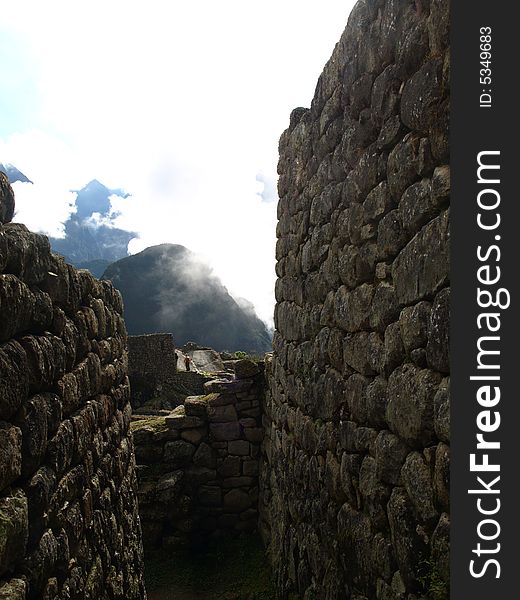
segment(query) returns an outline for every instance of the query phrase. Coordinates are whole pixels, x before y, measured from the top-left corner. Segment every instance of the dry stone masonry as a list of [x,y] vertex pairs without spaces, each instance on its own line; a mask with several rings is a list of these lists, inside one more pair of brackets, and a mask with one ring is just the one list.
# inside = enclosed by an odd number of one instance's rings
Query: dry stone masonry
[[177,362],[174,343],[172,334],[166,333],[135,336],[128,336],[129,368],[129,375],[132,392],[132,405],[134,409],[144,404],[149,400],[169,393],[173,387],[177,368]]
[[51,253],[47,237],[29,232],[23,225],[10,223],[14,207],[13,193],[4,176],[0,173],[0,598],[12,600],[37,599],[52,600],[120,599],[135,600],[146,598],[143,579],[141,530],[137,508],[137,490],[132,439],[129,433],[131,415],[127,364],[126,335],[120,294],[109,283],[96,280],[86,271],[78,271]]
[[277,264],[274,355],[268,366],[269,390],[266,402],[264,460],[261,477],[261,518],[281,599],[293,591],[302,599],[441,600],[448,597],[449,515],[449,186],[448,121],[449,99],[449,8],[446,0],[361,0],[354,8],[345,31],[319,79],[311,109],[296,109],[280,141]]
[[[131,388],[131,404],[134,411],[143,414],[155,413],[159,410],[167,411],[181,404],[188,395],[204,395],[204,385],[210,378],[205,374],[198,371],[186,371],[183,363],[182,370],[178,370],[179,360],[182,364],[183,351],[178,353],[181,358],[178,359],[172,333],[157,333],[137,336],[128,336],[129,377]],[[216,351],[210,350],[205,353],[212,353],[218,356]]]
[[167,416],[137,417],[132,426],[134,436],[139,485],[139,503],[145,544],[147,548],[174,546],[183,543],[198,544],[211,535],[256,531],[258,519],[258,478],[261,442],[263,437],[261,418],[264,389],[263,365],[244,360],[235,365],[237,375],[235,380],[215,379],[205,384],[206,395],[189,397]]

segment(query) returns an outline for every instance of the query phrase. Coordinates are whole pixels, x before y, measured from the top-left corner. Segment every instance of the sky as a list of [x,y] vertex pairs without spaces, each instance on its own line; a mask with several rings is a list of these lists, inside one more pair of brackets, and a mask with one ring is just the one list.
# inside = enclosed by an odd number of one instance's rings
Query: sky
[[132,254],[157,243],[179,243],[204,257],[234,296],[250,299],[262,319],[271,325],[274,301],[278,140],[294,107],[310,105],[317,79],[346,25],[354,0],[219,0],[146,0],[92,0],[85,2],[66,0],[19,0],[3,4],[0,25],[0,163],[12,163],[35,183],[14,183],[17,208],[16,220],[50,235],[63,235],[63,223],[73,209],[76,191],[95,178],[109,188],[126,190],[128,198],[113,197],[113,210],[120,212],[116,226],[140,233],[128,248]]

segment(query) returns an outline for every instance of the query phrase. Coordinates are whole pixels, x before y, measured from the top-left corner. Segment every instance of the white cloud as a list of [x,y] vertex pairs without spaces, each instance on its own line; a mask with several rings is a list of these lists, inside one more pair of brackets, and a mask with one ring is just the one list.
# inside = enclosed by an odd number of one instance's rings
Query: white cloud
[[[262,319],[271,320],[273,303],[276,202],[271,202],[275,185],[278,140],[294,107],[310,104],[317,78],[345,26],[353,1],[324,0],[318,5],[310,0],[247,2],[239,0],[177,2],[117,0],[73,4],[70,0],[20,1],[3,6],[1,29],[17,41],[18,54],[11,52],[11,65],[18,55],[21,69],[33,69],[29,76],[37,91],[38,107],[25,115],[28,127],[21,129],[17,118],[15,131],[0,130],[0,162],[12,162],[36,184],[16,184],[18,217],[31,227],[55,234],[70,210],[70,189],[78,189],[95,177],[110,188],[123,188],[132,195],[128,199],[114,198],[114,208],[121,211],[117,226],[140,232],[141,238],[131,243],[132,252],[160,242],[180,243],[207,257],[230,291],[253,301]],[[25,88],[3,88],[0,82],[0,94],[11,95],[11,107],[25,105],[16,93],[24,93]]]

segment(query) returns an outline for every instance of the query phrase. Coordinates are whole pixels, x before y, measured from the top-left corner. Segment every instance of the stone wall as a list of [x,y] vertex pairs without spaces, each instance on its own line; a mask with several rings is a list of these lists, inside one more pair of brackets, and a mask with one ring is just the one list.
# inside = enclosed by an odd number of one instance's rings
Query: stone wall
[[126,333],[122,315],[121,297],[109,283],[96,280],[86,271],[78,271],[50,252],[48,238],[28,231],[23,225],[8,223],[12,215],[12,190],[0,173],[0,576],[0,598],[12,600],[33,599],[57,600],[114,599],[146,599],[142,574],[142,544],[138,512],[132,438],[128,435],[131,416],[127,370]]
[[189,397],[168,416],[156,416],[137,420],[132,423],[135,444],[139,487],[139,504],[146,548],[201,542],[210,535],[255,530],[257,526],[258,480],[260,445],[262,440],[261,415],[264,391],[263,370],[249,361],[241,361],[235,381],[216,379],[205,384],[206,395]]
[[178,363],[172,334],[165,333],[134,336],[128,336],[129,370],[129,376],[131,388],[131,403],[135,413],[148,414],[163,410],[167,411],[181,404],[185,398],[191,395],[204,395],[204,385],[210,378],[205,374],[193,371],[178,370]]
[[129,376],[132,388],[132,407],[136,408],[144,404],[151,399],[159,397],[168,393],[173,385],[177,368],[177,360],[173,337],[171,333],[161,333],[128,337],[129,365]]
[[280,597],[286,598],[290,590],[306,600],[351,598],[384,599],[447,598],[449,547],[449,201],[448,113],[449,109],[449,6],[445,0],[368,0],[357,2],[342,37],[320,77],[310,109],[296,109],[280,141],[277,263],[274,356],[268,367],[269,391],[266,403],[264,461],[261,478],[262,531],[268,543]]

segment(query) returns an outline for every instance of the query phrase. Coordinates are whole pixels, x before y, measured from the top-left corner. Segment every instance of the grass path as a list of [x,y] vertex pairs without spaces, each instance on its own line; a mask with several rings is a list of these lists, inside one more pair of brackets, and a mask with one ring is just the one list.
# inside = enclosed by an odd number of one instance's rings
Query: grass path
[[258,537],[248,536],[235,539],[211,540],[203,548],[193,549],[161,550],[145,555],[145,568],[146,586],[149,600],[274,600],[275,596],[268,563],[263,547]]

